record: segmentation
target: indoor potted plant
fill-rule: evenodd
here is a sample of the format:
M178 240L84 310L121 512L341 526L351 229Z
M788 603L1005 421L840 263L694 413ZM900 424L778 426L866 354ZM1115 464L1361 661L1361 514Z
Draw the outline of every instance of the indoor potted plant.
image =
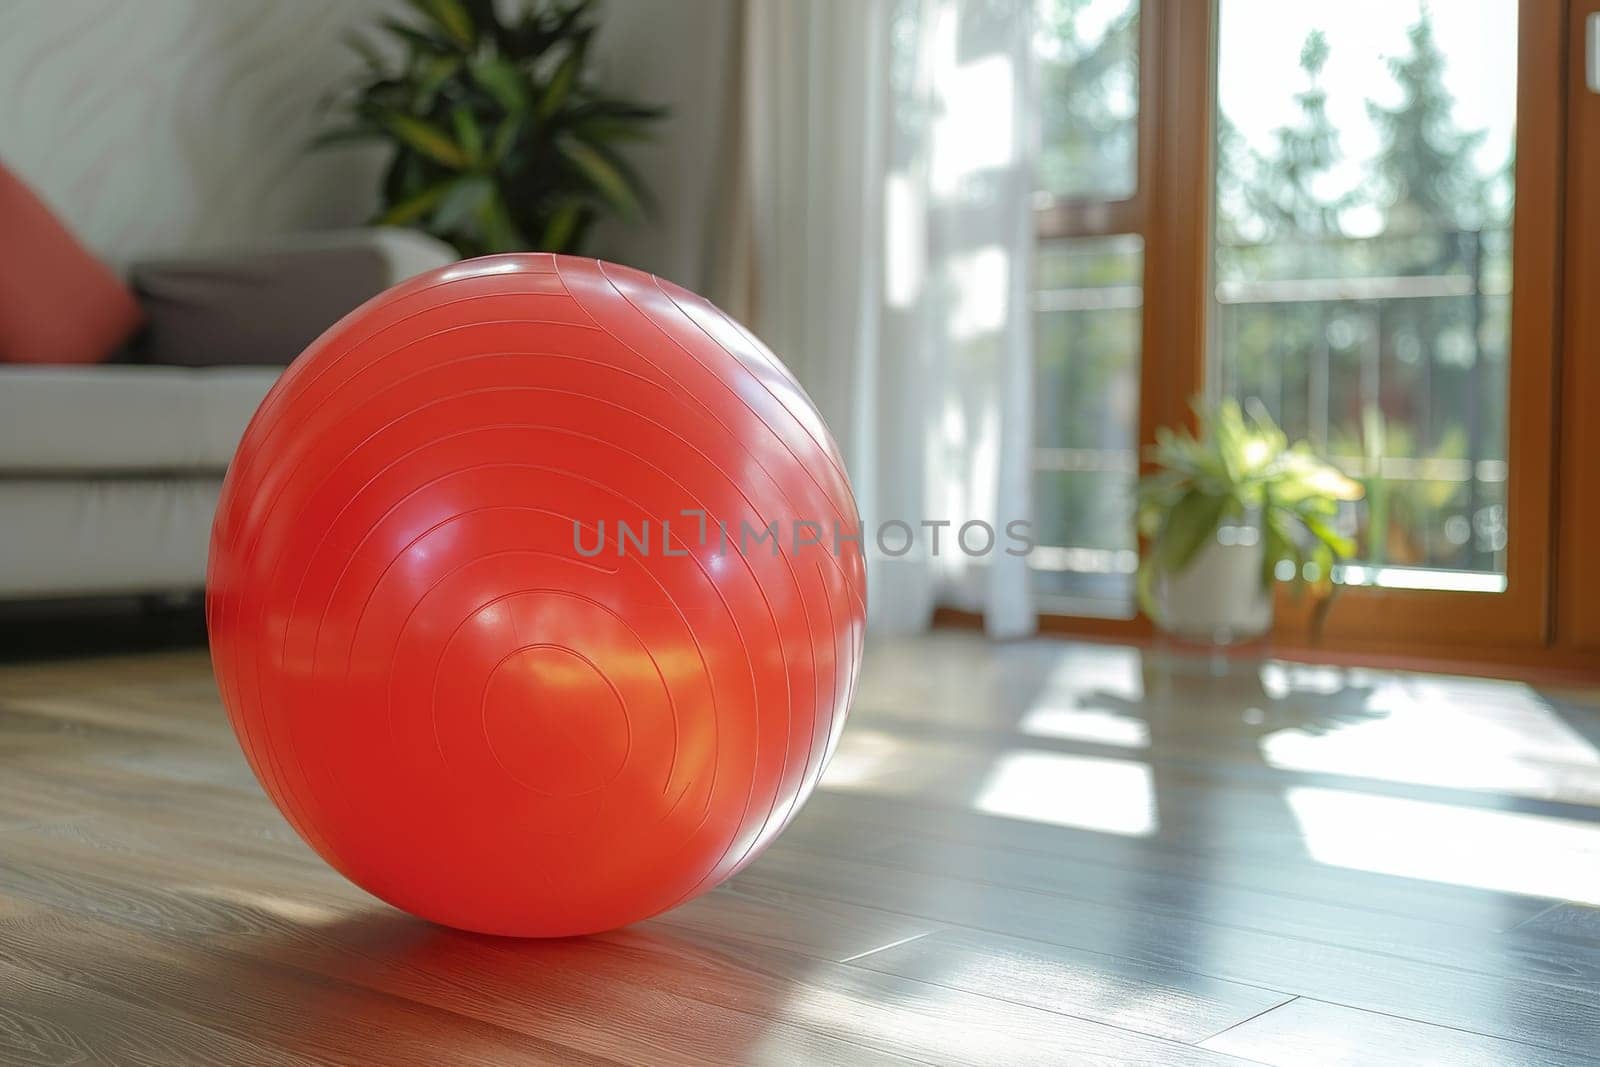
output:
M1141 607L1159 626L1180 636L1225 642L1258 635L1271 627L1274 579L1281 577L1313 588L1319 599L1312 626L1318 629L1334 592L1333 568L1353 552L1352 542L1334 528L1340 502L1359 499L1362 487L1318 457L1305 441L1293 444L1257 403L1247 417L1236 401L1229 399L1199 413L1199 433L1161 429L1150 457L1156 469L1140 480L1137 493L1138 526L1148 545L1139 569L1137 587Z
M375 138L393 145L375 224L417 227L452 244L464 256L523 250L579 252L593 223L606 214L637 220L646 197L644 183L617 149L620 144L647 136L649 124L665 115L665 110L604 93L591 80L588 61L596 29L594 0L530 0L514 12L489 0L411 0L417 19L382 19L383 37L353 36L350 42L365 64L349 89L330 98L346 123L319 136L320 145Z

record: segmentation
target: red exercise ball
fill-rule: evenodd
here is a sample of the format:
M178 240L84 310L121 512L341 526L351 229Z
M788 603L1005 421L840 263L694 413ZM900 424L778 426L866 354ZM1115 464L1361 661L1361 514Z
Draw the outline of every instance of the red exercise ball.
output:
M796 380L762 344L706 300L646 273L589 259L526 253L479 258L418 276L371 300L328 330L286 372L249 424L223 486L210 549L207 614L220 693L252 769L287 820L326 861L375 896L438 924L511 936L565 936L609 929L645 918L712 888L753 860L794 816L816 783L845 722L863 645L865 582L857 513L838 448Z

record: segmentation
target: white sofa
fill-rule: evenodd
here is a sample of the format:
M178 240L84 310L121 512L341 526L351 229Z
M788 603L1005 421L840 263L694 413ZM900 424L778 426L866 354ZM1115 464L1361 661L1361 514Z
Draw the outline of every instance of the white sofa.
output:
M456 258L449 246L413 231L356 230L299 237L267 248L172 260L148 269L153 301L164 301L152 320L140 362L80 366L0 365L0 599L46 599L81 596L184 593L203 586L210 526L223 475L250 416L299 347L369 295ZM232 329L242 352L265 352L273 365L162 366L164 350L180 351L191 364L197 337L226 348ZM217 364L238 363L220 351Z

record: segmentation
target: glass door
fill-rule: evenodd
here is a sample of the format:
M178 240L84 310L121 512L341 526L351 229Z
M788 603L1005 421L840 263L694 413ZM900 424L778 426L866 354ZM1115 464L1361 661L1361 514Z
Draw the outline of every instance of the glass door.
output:
M1338 611L1346 626L1376 637L1536 639L1543 625L1548 535L1550 357L1553 139L1544 144L1546 122L1521 122L1543 79L1519 63L1519 46L1549 30L1549 14L1519 0L1349 0L1337 5L1284 4L1273 0L1219 0L1216 4L1208 389L1268 412L1294 438L1305 438L1365 486L1365 500L1345 507L1340 521L1358 549L1335 579L1363 593ZM1549 257L1525 280L1518 269L1517 246ZM1471 629L1446 617L1459 609L1471 616ZM1516 332L1522 318L1542 329Z
M1365 486L1366 499L1343 516L1359 557L1342 575L1345 583L1503 593L1506 568L1507 417L1516 110L1516 0L1462 0L1445 6L1393 0L1290 6L1270 0L1220 0L1218 34L1214 324L1212 357L1219 392L1262 407L1294 438L1305 438Z

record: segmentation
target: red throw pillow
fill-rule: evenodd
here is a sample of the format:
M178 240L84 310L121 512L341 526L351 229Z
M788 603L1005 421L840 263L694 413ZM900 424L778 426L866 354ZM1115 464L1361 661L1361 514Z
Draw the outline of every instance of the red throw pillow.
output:
M93 363L107 359L142 323L142 312L127 286L73 236L29 187L4 167L0 166L0 279L0 363Z

